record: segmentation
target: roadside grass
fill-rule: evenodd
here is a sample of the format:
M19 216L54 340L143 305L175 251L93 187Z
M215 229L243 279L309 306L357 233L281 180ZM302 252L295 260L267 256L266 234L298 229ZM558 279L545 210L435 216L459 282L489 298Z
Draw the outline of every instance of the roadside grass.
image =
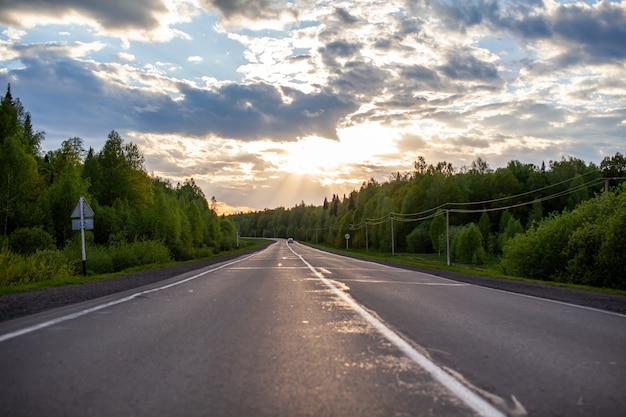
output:
M447 264L447 258L445 254L427 254L397 253L393 255L389 252L383 252L361 248L352 248L348 250L325 244L315 244L303 242L308 245L333 252L366 259L411 266L425 269L426 270L440 270L494 278L545 284L555 286L608 294L621 295L626 296L626 290L611 289L580 285L561 282L539 280L513 276L502 274L500 267L500 258L493 255L486 255L482 265L467 265L456 263Z
M239 238L240 247L236 248L206 257L180 262L173 261L162 263L154 263L131 267L118 272L102 274L94 274L85 276L79 275L68 275L35 282L0 286L0 296L3 295L53 287L82 284L115 278L126 274L139 272L147 270L170 266L189 264L207 259L218 258L223 256L247 252L253 250L269 245L272 241L261 239L253 239ZM89 253L86 261L89 262Z

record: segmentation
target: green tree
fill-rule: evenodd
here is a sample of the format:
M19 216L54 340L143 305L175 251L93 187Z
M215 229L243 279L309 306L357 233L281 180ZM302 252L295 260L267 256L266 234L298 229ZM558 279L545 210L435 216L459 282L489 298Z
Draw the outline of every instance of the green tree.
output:
M559 281L614 288L625 288L626 257L622 248L626 233L626 197L624 186L620 186L614 192L601 194L578 205L575 210L552 215L524 233L516 235L505 244L501 265L505 273L530 278Z
M409 252L416 253L429 253L433 251L432 239L430 233L432 222L427 221L423 221L408 234L406 238L407 242L407 248ZM445 240L444 245L445 247Z
M489 216L486 211L482 212L478 225L480 231L482 236L483 247L486 251L489 238L491 231L491 222Z
M5 236L9 234L18 227L34 226L34 221L38 213L37 209L41 186L39 179L37 162L33 155L26 148L17 133L6 138L0 146L0 217L2 232Z
M445 249L446 247L445 235L446 231L446 217L444 212L439 211L430 224L430 228L429 233L433 249L441 256L441 251Z
M524 232L524 229L519 220L512 217L509 217L506 225L502 233L498 236L498 240L499 248L502 250L508 241L516 235Z
M482 236L478 227L475 223L471 223L463 227L453 243L454 250L453 255L454 260L463 263L482 264L484 256L484 251L482 245Z

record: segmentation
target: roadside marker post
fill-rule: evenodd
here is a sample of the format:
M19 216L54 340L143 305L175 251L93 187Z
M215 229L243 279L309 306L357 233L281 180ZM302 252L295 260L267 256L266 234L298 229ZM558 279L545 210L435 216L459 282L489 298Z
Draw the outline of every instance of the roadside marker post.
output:
M85 200L83 196L80 196L79 200L71 215L72 223L72 230L81 230L81 238L82 270L83 276L86 276L86 259L85 236L84 229L93 230L94 226L93 221L94 213L92 209Z

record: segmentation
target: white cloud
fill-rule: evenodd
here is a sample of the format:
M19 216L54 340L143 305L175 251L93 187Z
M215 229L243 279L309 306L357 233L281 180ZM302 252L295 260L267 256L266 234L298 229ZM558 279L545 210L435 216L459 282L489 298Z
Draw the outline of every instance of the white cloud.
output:
M10 27L6 29L1 33L4 35L9 39L13 41L15 41L19 40L24 36L25 36L27 32L25 30L17 29L13 27Z
M189 56L187 60L192 63L201 63L203 61L203 57L199 56Z
M133 54L122 52L115 54L116 59L123 62L130 63L134 61L135 61L135 57Z

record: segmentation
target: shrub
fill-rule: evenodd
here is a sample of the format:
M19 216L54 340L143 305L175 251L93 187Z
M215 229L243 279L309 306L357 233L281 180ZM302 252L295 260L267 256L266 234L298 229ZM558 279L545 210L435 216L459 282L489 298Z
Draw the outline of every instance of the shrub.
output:
M89 246L86 250L87 259L86 262L87 269L90 273L97 274L103 274L110 273L115 271L113 260L107 248L99 245ZM83 261L79 255L77 259L79 264Z
M484 250L482 244L482 235L478 227L475 223L470 223L462 228L456 239L454 241L452 254L455 261L471 264L482 264L484 256Z
M0 286L24 284L43 281L55 278L71 276L72 274L71 266L60 251L54 250L38 251L30 255L23 255L11 252L8 248L3 248L0 252Z
M429 253L433 252L433 246L431 241L430 232L431 223L427 221L421 223L407 235L406 239L407 243L407 248L409 252L416 253ZM444 249L445 247L445 240L444 242Z
M26 255L34 254L38 250L44 250L55 249L55 243L53 237L41 227L34 227L30 228L18 228L10 235L9 242L10 248L16 253Z
M115 271L120 271L130 267L149 264L169 262L171 258L169 249L161 242L152 240L140 240L130 243L120 242L109 247L109 251Z
M622 186L613 193L605 193L582 203L571 212L555 215L543 220L524 234L519 234L509 240L505 246L501 265L504 273L530 278L559 281L612 288L626 289L626 256L623 250L623 243L626 239L626 186Z

